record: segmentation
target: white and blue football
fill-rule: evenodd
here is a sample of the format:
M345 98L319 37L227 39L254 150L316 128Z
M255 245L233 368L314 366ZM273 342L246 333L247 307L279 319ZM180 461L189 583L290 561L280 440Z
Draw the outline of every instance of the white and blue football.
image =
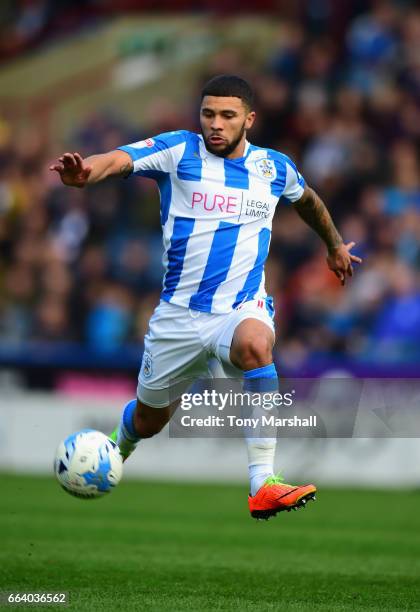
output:
M54 465L55 474L62 488L70 494L79 498L88 499L98 498L110 493L121 480L123 469L123 462L117 445L103 433L90 429L85 429L70 435L60 443L57 449Z

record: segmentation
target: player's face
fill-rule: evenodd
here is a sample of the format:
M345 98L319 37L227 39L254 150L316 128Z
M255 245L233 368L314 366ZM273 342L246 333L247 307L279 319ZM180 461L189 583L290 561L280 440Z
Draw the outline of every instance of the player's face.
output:
M218 156L231 158L242 157L244 151L246 132L252 125L255 117L255 113L250 111L240 98L234 97L205 96L202 101L200 113L200 120L202 132L206 147L210 152Z

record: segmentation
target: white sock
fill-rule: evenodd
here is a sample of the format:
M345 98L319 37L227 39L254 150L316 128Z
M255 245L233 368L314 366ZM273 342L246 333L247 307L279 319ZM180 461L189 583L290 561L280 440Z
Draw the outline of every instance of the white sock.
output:
M250 481L250 494L254 497L267 478L273 475L273 470L276 442L277 429L273 426L267 428L262 426L262 416L273 407L271 394L278 390L278 380L275 365L272 363L264 366L244 371L244 389L249 395L252 416L257 418L259 425L258 432L254 427L253 438L249 427L245 426L244 431L247 444L249 477ZM255 396L258 400L258 395L260 400L257 404L252 401ZM254 437L259 435L262 437Z
M274 474L273 470L276 442L276 438L246 438L248 458L248 468L250 484L250 492L251 496L255 495L264 483L266 479Z

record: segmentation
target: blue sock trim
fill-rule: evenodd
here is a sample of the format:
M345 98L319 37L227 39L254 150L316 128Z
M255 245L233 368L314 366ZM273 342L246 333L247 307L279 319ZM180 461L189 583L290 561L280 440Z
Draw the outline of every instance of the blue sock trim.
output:
M244 379L257 378L271 378L276 377L277 379L277 374L276 369L274 363L273 363L257 368L251 369L253 370L244 371Z
M244 390L254 392L269 392L278 391L278 378L276 369L274 363L261 367L246 371L244 371Z
M134 427L133 418L137 403L137 399L133 399L126 405L123 412L122 421L124 427L130 436L134 438L134 439L138 439L139 437Z

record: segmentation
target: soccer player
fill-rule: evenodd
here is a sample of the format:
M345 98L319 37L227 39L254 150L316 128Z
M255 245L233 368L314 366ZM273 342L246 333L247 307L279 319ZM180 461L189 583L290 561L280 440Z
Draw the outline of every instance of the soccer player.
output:
M278 384L272 353L274 334L272 299L265 294L264 266L269 250L272 220L279 198L284 195L305 222L319 234L327 246L327 264L343 284L353 273L352 263L362 261L350 252L355 243L344 244L322 200L306 183L290 158L277 151L252 145L247 139L247 132L254 124L253 93L248 83L238 76L222 75L211 79L203 88L200 112L201 135L184 130L162 134L84 159L77 153L65 153L49 169L58 172L64 185L82 188L111 176L139 175L155 179L160 191L165 270L161 299L151 318L145 340L136 398L124 408L120 424L112 435L126 459L139 441L157 434L169 420L178 405L178 398L198 377L209 376L208 359L216 356L227 376L243 376L245 391L272 392ZM285 484L273 471L276 438L257 438L247 437L250 485L249 508L254 518L268 518L280 511L301 507L315 495L316 487L312 484L297 486Z

